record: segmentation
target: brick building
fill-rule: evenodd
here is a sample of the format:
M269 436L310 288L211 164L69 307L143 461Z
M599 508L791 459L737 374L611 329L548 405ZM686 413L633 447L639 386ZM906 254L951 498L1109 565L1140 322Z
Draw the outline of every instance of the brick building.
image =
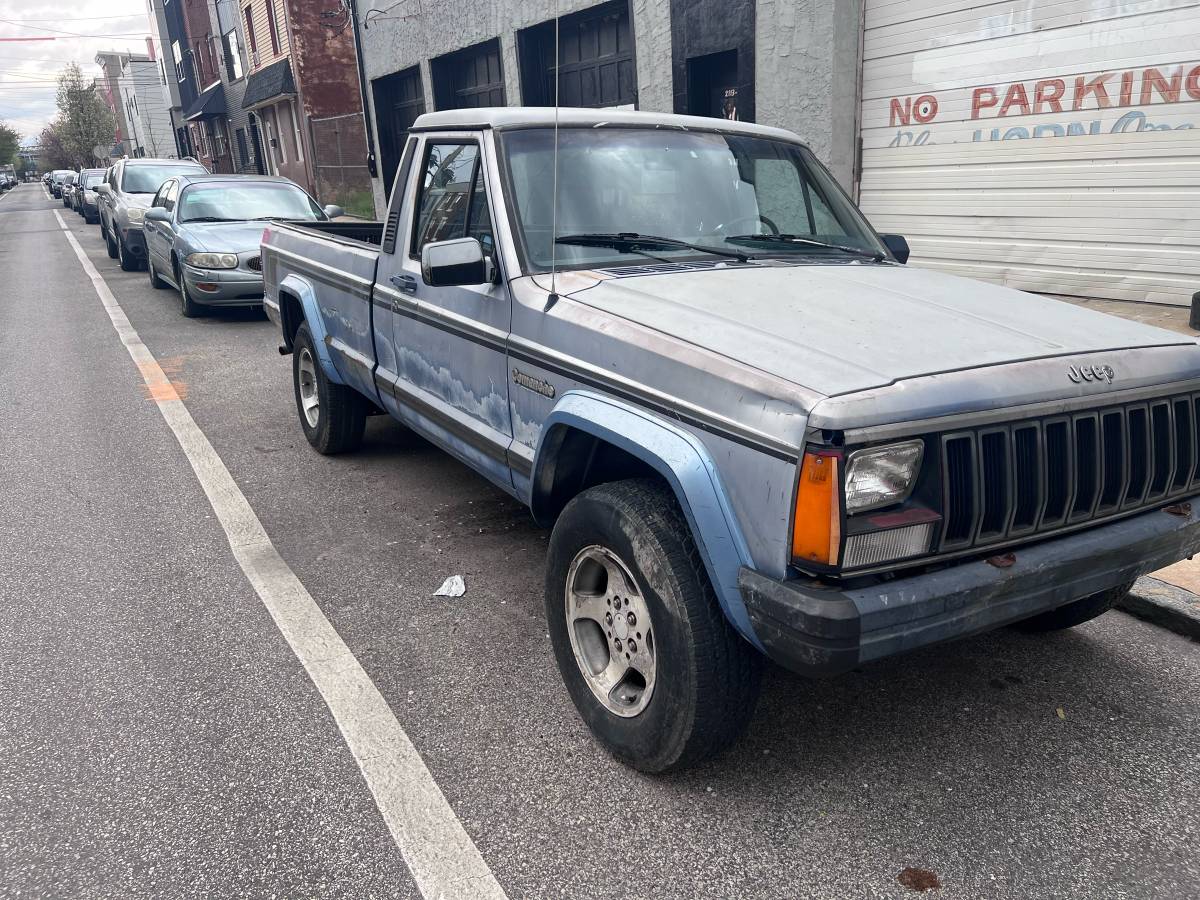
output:
M249 67L242 107L250 113L248 141L260 145L265 169L271 174L285 175L308 189L324 202L354 205L348 202L357 192L366 200L368 214L373 211L370 201L370 182L365 168L366 142L352 23L344 9L296 0L243 0L240 21Z

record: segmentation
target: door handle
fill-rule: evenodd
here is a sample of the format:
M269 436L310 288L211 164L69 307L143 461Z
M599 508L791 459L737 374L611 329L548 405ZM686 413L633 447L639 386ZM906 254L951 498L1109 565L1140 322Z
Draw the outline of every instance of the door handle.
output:
M409 275L395 274L389 277L390 283L400 291L411 294L415 294L417 290L417 282L415 277Z

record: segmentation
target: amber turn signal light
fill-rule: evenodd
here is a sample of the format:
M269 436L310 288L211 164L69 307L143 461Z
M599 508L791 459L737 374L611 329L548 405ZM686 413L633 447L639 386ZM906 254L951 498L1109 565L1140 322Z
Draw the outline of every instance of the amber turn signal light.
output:
M835 453L807 452L803 458L795 500L792 541L793 561L813 563L825 566L837 565L841 537L840 514L839 455Z

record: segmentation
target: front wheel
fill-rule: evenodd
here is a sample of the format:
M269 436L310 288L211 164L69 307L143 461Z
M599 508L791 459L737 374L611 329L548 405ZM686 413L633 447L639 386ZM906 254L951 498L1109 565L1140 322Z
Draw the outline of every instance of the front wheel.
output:
M1133 581L1120 586L1088 596L1016 623L1016 628L1025 632L1037 633L1061 630L1077 626L1098 617L1113 608L1115 604L1128 594L1133 585Z
M139 267L139 261L128 250L125 242L118 233L117 238L119 264L122 271L129 272L137 271Z
M657 773L689 766L724 750L740 737L752 717L763 669L763 657L733 630L722 612L683 513L666 485L653 480L637 479L598 485L579 494L563 510L551 534L545 585L545 603L550 636L558 666L574 705L597 740L614 756L641 771Z
M320 453L330 455L354 450L360 445L365 427L367 401L359 393L348 387L330 382L321 367L310 330L305 322L300 327L293 341L293 370L295 398L301 424L307 440Z
M150 283L152 288L160 290L168 288L168 284L161 279L158 275L152 258L148 252L147 261L147 269Z

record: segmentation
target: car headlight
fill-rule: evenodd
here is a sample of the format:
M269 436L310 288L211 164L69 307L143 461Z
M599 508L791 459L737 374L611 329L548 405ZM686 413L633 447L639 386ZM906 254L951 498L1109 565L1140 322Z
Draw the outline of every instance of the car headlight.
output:
M920 439L857 451L848 457L845 482L846 513L860 512L900 503L908 498L917 480L923 455L924 443Z
M144 218L145 210L138 208L129 208L127 212L128 221L132 224L141 223Z
M207 269L232 269L238 267L238 257L233 254L199 253L193 253L186 257L186 263L194 268Z

